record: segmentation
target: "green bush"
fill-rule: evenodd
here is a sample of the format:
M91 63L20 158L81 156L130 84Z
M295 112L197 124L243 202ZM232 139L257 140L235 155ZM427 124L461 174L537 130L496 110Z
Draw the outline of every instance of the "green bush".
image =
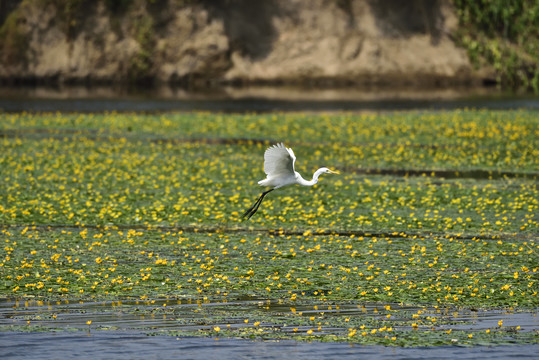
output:
M151 75L153 64L152 56L155 43L155 38L153 28L153 20L150 16L146 15L134 21L134 37L137 41L140 47L138 52L131 58L128 71L129 73L129 80L136 83L146 81Z
M24 62L26 58L27 42L26 36L19 26L20 20L20 15L19 11L13 11L6 19L0 28L0 61L4 64L15 64Z
M498 0L455 0L460 26L458 39L460 44L467 48L470 58L476 66L490 66L495 70L497 83L504 87L534 89L535 93L539 91L539 2L532 0L514 0L510 1Z

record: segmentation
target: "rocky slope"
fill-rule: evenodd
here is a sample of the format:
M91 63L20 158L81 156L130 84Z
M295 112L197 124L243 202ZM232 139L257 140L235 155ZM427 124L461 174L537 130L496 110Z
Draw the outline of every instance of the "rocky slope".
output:
M480 76L473 70L465 51L457 47L451 37L458 23L450 0L412 0L404 2L396 0L269 0L261 1L239 0L215 1L205 0L141 0L127 1L51 0L35 1L15 1L12 12L4 18L0 34L0 78L5 83L35 82L40 83L89 83L152 82L190 85L253 84L352 85L439 85L477 82Z

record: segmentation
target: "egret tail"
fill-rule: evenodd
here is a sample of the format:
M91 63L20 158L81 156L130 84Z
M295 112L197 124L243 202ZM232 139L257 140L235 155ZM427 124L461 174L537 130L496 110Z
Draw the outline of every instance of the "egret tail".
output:
M265 196L270 192L274 190L273 188L262 193L261 195L254 204L253 206L248 209L243 213L242 218L243 220L247 215L247 219L249 219L256 213L260 206Z

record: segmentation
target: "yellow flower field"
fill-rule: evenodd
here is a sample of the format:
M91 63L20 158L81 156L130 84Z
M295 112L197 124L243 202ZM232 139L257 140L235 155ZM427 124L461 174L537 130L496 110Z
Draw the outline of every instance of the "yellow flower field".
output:
M449 320L428 315L411 314L398 307L404 304L441 307L500 307L537 309L538 229L539 120L535 111L461 111L445 112L410 112L379 114L313 114L289 113L238 115L202 113L176 114L0 114L0 216L2 249L0 253L0 296L5 298L72 299L160 298L231 299L246 296L277 301L288 309L331 304L382 303L383 315L375 321L346 315L329 319L324 315L297 316L298 311L286 311L285 320L296 322L302 336L316 336L326 326L340 326L343 330L337 337L392 343L397 319L408 329L434 328L445 340L457 335L446 333ZM341 171L341 175L324 177L313 188L290 187L270 193L253 219L241 222L240 216L262 192L256 181L263 179L263 154L266 147L280 141L293 148L297 157L296 168L306 179L321 165ZM506 336L500 330L462 335L462 341L484 341L485 337ZM222 335L239 333L216 321L206 331ZM258 314L256 333L264 333L266 318ZM410 331L399 335L412 341Z

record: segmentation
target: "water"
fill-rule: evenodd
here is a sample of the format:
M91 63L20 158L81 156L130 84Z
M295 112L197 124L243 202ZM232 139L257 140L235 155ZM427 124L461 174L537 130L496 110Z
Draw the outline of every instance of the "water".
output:
M464 347L452 346L413 348L370 346L342 343L302 342L291 340L249 340L203 337L190 337L162 336L159 332L174 330L187 331L207 328L215 325L211 316L219 316L224 313L249 315L266 311L270 315L290 311L290 307L277 300L266 300L246 298L223 302L201 301L186 299L133 300L98 302L64 301L13 301L5 299L0 302L0 330L0 353L2 359L93 359L97 358L124 359L282 359L356 359L360 358L379 359L503 359L515 357L523 359L534 359L539 348L537 344L503 346L488 346ZM451 321L451 325L443 325L456 330L479 330L496 328L498 321L503 320L504 327L520 326L521 332L536 332L539 327L538 312L515 312L504 310L489 311L459 310L439 310L393 305L391 309L415 312L419 309L426 311L425 315L443 317ZM385 316L376 309L384 306L373 304L353 304L349 303L332 309L314 310L312 305L298 305L296 310L308 317L322 311L326 313L333 312L335 316L363 316L368 317ZM29 322L41 332L11 331L11 326L24 326ZM232 318L233 327L249 326L240 321L235 323ZM203 317L197 310L202 308L208 309ZM329 332L343 330L327 328L323 330ZM293 331L291 325L289 330L282 327L282 332ZM92 320L91 327L85 323Z
M2 299L0 303L0 354L1 359L173 359L338 359L342 360L366 358L371 359L537 359L539 345L485 346L468 347L451 346L416 348L365 346L342 343L298 342L293 340L269 341L199 337L149 336L149 331L188 330L202 329L213 325L197 324L196 320L201 316L194 311L200 307L212 309L212 314L225 314L229 311L250 313L268 310L269 314L290 309L279 304L247 299L227 303L157 300L153 303L132 301L112 302L18 302ZM465 92L458 89L416 92L404 91L390 92L339 90L305 91L281 89L225 89L217 92L192 94L175 89L161 89L140 94L119 93L113 89L65 89L31 88L27 89L0 89L0 111L55 111L72 112L139 111L146 112L173 111L265 112L274 111L376 111L420 109L425 110L447 110L459 108L516 109L539 110L539 97L507 95L489 91ZM430 316L440 316L452 321L451 325L442 325L455 330L481 330L495 328L502 319L505 328L520 326L521 332L537 332L539 325L537 312L478 311L466 310L442 313L429 309ZM376 316L373 305L365 306L360 310L354 305L342 305L339 313L348 316ZM23 328L29 323L41 332L12 331L13 327ZM165 303L173 312L173 316L163 311L152 312L152 308L162 310ZM314 314L311 307L297 308L308 316ZM344 329L323 329L328 332L340 331ZM231 321L236 328L245 325ZM282 326L282 332L293 331ZM86 325L86 321L92 321L91 327Z
M539 345L500 346L467 348L454 346L448 346L432 348L399 348L379 346L361 346L342 343L298 342L290 340L280 341L265 341L213 338L198 338L190 337L180 338L165 336L149 336L131 331L101 331L88 333L79 332L73 333L60 332L34 333L22 333L8 332L0 333L0 353L3 359L40 359L44 360L53 359L124 359L129 360L142 359L146 360L157 359L195 359L214 360L237 359L335 359L343 360L354 359L461 359L536 359L539 352Z
M522 109L539 110L539 96L507 94L495 90L481 89L437 89L424 91L416 90L403 90L393 91L340 89L334 90L314 90L279 88L250 88L240 89L230 88L194 93L172 88L158 88L134 93L107 88L20 88L16 89L0 88L0 111L12 112L27 111L54 112L100 112L111 111L126 112L207 111L231 113L267 112L276 111L380 111L403 110L448 110L462 108L509 109Z
M187 299L124 300L95 302L89 301L15 301L4 299L0 301L0 326L26 325L29 320L34 326L53 329L85 329L87 321L92 321L92 328L111 328L123 330L144 329L173 330L195 330L211 328L215 325L225 326L225 323L215 324L214 318L218 318L236 328L244 325L241 319L256 316L267 318L290 312L290 304L279 300L248 298L229 299L225 301L195 300ZM500 310L439 309L391 304L391 310L415 313L420 309L424 316L436 317L452 325L440 325L440 329L469 330L483 330L495 328L499 320L503 320L504 327L513 327L520 326L519 332L531 332L539 330L539 317L537 312ZM362 304L349 303L333 306L329 310L327 304L294 304L294 310L306 317L323 314L337 316L375 318L384 318L383 305L370 303ZM276 324L266 323L267 326L278 326L283 331L292 330L293 324L287 327ZM347 329L325 329L329 332ZM198 322L203 317L205 323ZM394 326L399 326L397 320Z

